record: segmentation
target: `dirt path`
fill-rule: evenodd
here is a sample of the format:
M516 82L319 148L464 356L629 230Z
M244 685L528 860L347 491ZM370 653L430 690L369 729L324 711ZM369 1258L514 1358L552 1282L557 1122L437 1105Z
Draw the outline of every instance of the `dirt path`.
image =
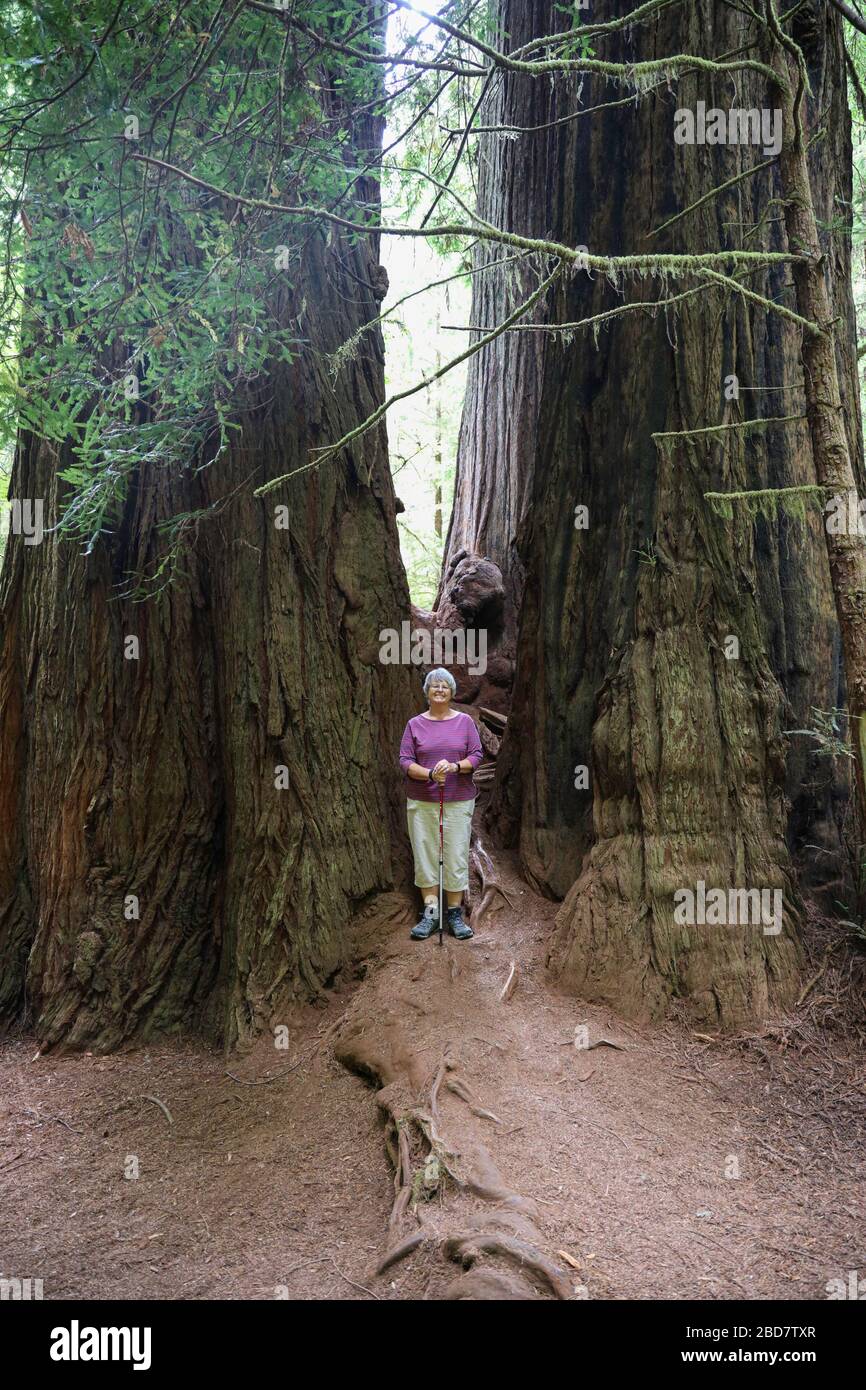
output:
M7 1041L0 1049L0 1267L7 1276L43 1278L45 1298L372 1298L512 1297L824 1299L826 1281L866 1267L862 1152L863 1055L832 1035L797 1052L796 1033L783 1019L760 1037L713 1042L677 1026L639 1028L552 991L543 967L553 905L533 895L501 858L496 860L515 906L492 912L471 943L409 942L410 899L380 900L358 927L358 959L353 978L291 1020L287 1053L266 1039L226 1071L222 1056L188 1043L164 1043L127 1055L34 1058L32 1040ZM390 1149L411 1180L399 1197L381 1115L400 1118ZM421 1242L380 1275L375 1272L385 1253L415 1235ZM511 999L499 1000L514 960L519 974ZM139 1161L138 1179L123 1176L131 1156ZM431 1136L445 1168L427 1160Z

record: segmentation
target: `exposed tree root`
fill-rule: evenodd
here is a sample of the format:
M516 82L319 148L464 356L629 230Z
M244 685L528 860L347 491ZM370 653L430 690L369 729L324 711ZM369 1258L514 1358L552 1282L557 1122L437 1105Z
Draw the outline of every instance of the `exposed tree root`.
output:
M456 1164L458 1155L453 1152L437 1133L431 1118L419 1110L414 1110L411 1115L411 1119L418 1125L428 1142L430 1150L438 1159L442 1167L459 1187L467 1186L467 1180L457 1172Z
M474 1164L466 1185L471 1192L485 1201L496 1204L500 1207L525 1213L533 1221L537 1216L535 1204L529 1199L509 1187L503 1180L491 1156L485 1146L479 1142L475 1147L473 1154Z
M488 1231L450 1237L443 1244L444 1254L469 1269L483 1255L498 1256L504 1260L514 1262L521 1272L526 1272L548 1287L555 1297L568 1300L572 1291L565 1277L531 1245L526 1242L511 1236Z
M384 1002L385 987L356 1010L338 1038L334 1055L344 1066L378 1086L376 1101L385 1125L385 1145L394 1168L394 1201L389 1219L389 1247L375 1269L379 1275L424 1245L436 1245L444 1256L460 1265L464 1272L444 1290L446 1299L535 1299L541 1297L569 1298L571 1293L568 1277L542 1250L534 1204L508 1187L475 1131L442 1111L443 1088L465 1102L473 1119L503 1122L477 1104L469 1086L454 1074L446 1049L432 1077L424 1070L419 1053L409 1043L403 1027ZM497 1210L479 1212L465 1206L468 1194L496 1204ZM422 1229L406 1232L406 1222L422 1223ZM440 1198L434 1209L426 1205L434 1194ZM453 1120L457 1128L445 1128Z
M491 1112L477 1105L468 1086L457 1077L451 1076L446 1081L447 1089L465 1101L472 1113L478 1118L488 1119L500 1125L504 1122Z
M430 1110L434 1121L438 1119L438 1110L437 1103L439 1088L444 1077L447 1065L447 1059L443 1057L436 1075L431 1092L430 1105Z
M537 1233L534 1225L528 1217L517 1212L503 1210L492 1213L475 1213L465 1220L461 1232L446 1239L442 1249L448 1257L468 1268L484 1255L497 1255L531 1275L558 1298L566 1299L572 1294L568 1275L551 1260L539 1252L534 1243Z
M470 851L470 866L477 874L480 886L480 899L473 913L473 920L479 924L489 911L497 894L510 906L516 909L516 905L497 875L492 861L477 833L473 832ZM498 903L497 910L501 909L502 904Z
M427 1233L422 1230L412 1234L391 1249L383 1258L376 1267L376 1274L380 1275L418 1248L428 1238Z
M527 1297L526 1283L520 1278L515 1278L507 1272L498 1270L491 1266L480 1265L463 1274L448 1285L443 1295L445 1300L480 1301L525 1301Z

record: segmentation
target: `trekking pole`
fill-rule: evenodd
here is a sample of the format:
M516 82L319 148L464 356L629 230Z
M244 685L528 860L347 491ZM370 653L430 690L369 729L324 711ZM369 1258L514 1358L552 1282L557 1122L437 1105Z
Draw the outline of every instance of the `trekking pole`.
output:
M442 946L443 936L443 855L444 838L443 821L444 797L444 780L439 787L439 917L438 921L439 937L439 945Z

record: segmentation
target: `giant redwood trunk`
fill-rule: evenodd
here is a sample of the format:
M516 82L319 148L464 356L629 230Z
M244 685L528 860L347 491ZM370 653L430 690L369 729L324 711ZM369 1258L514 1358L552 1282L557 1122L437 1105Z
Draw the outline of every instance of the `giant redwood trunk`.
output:
M547 337L542 333L503 335L469 361L464 412L460 428L453 503L443 562L443 588L464 554L479 554L493 561L502 572L505 591L503 646L512 653L525 576L519 545L528 515L538 443L536 432ZM560 199L557 136L545 126L573 109L571 83L528 80L503 72L493 79L478 119L479 126L527 130L516 140L505 134L481 134L477 181L477 211L491 224L503 230L538 237L552 235ZM539 280L531 260L483 240L474 247L471 323L478 328L491 328L531 295ZM516 0L501 5L499 41L515 49L534 37L569 25L548 0ZM536 304L525 321L545 322L546 304Z
M765 31L770 60L781 79L777 90L783 113L785 137L780 157L780 172L785 195L783 206L789 246L803 253L792 269L799 312L816 328L803 334L803 387L817 481L830 497L849 499L857 498L856 456L852 459L843 413L839 364L835 347L835 318L822 263L822 252L811 192L805 131L795 99L799 75L781 43L769 27ZM866 548L859 526L841 531L827 526L828 557L846 673L848 717L853 749L859 826L866 826Z
M720 520L703 493L815 482L814 462L805 421L658 446L650 436L773 415L803 415L799 329L741 297L712 289L662 311L638 311L545 346L538 397L512 394L511 437L530 437L531 502L519 542L526 573L514 700L492 812L516 844L529 877L554 897L565 895L549 960L567 986L635 1015L662 1012L672 996L685 996L693 1016L735 1025L792 1000L798 973L794 863L824 877L839 871L837 812L848 787L806 739L783 736L843 702L839 645L820 510L805 521ZM781 191L775 167L748 178L654 237L653 229L764 156L751 146L676 146L672 135L676 107L765 107L761 80L691 73L636 104L596 76L583 82L582 105L613 105L546 131L547 232L597 254L786 247L784 227L768 201ZM846 207L850 155L841 35L833 11L814 3L796 21L807 38L812 83L807 138L826 109L828 137L811 152L811 173L818 216L828 223ZM627 63L678 52L720 55L748 42L748 22L731 7L700 3L670 7L651 23L597 42L596 55ZM776 936L755 925L677 925L673 894L705 887L782 890L785 928ZM558 322L578 320L635 299L649 303L696 285L696 280L634 280L617 286L583 273L567 281L548 310ZM565 96L551 102L549 79L510 78L501 118L532 126L563 112ZM843 343L854 340L846 238L825 236L826 272ZM853 361L844 356L849 444L862 477ZM479 452L484 506L508 525L507 502ZM748 285L789 305L788 272L752 274ZM479 364L466 409L476 424L486 418L490 384ZM510 351L536 369L538 333L510 334ZM499 166L521 146L489 137L482 156ZM556 26L554 4L532 5L536 34ZM525 8L503 0L502 28L513 33ZM742 388L738 400L725 400L725 379L735 373ZM592 21L615 17L619 6L595 6ZM588 529L575 529L577 506L588 507ZM575 84L556 79L575 109ZM590 769L586 790L577 768Z
M236 488L238 534L212 531L206 540L217 641L216 655L222 754L226 792L222 975L236 1033L269 1016L288 983L314 990L341 963L351 906L394 883L394 852L406 840L397 794L395 751L414 696L407 668L381 665L379 633L409 617L409 596L400 554L385 429L364 436L346 456L256 501L243 486L250 475L263 482L306 461L311 447L331 442L375 410L384 397L384 356L378 331L363 338L359 355L332 387L324 358L379 312L370 287L377 278L376 245L337 251L355 276L350 294L321 238L308 250L307 280L290 311L296 313L303 293L323 307L313 323L311 348L285 380L277 373L267 384L275 403L225 468L203 475L209 501L231 509ZM274 790L274 765L288 768L289 790ZM288 503L288 530L275 529L275 508Z
M299 273L273 290L284 322L300 315L305 346L293 364L274 365L228 456L199 471L144 467L138 472L121 527L84 556L79 545L47 535L40 546L9 537L0 590L0 826L0 1008L6 1021L25 1016L43 1043L107 1049L165 1028L199 1027L230 1044L275 1019L290 999L314 994L344 959L347 923L358 904L392 885L399 857L397 745L410 700L407 672L378 662L378 632L409 616L408 594L399 551L384 429L370 432L344 457L257 500L253 488L308 461L310 448L340 437L383 400L383 352L379 331L364 334L355 357L332 383L323 359L379 312L376 238L333 241L320 230L309 235ZM22 434L9 496L45 499L46 522L56 521L64 500L58 451ZM198 510L172 584L143 604L122 597L128 574L152 571L162 544L156 528L174 515ZM352 138L368 154L382 135L378 119L355 122ZM353 191L368 207L379 197L376 181L367 176ZM130 635L139 638L138 659L128 659Z

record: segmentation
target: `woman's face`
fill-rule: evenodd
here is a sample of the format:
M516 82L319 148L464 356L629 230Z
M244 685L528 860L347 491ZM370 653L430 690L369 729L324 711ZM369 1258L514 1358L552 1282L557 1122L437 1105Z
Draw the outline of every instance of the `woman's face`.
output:
M450 702L452 694L451 689L447 682L437 679L429 685L427 694L428 704L431 710L440 711L447 708Z

